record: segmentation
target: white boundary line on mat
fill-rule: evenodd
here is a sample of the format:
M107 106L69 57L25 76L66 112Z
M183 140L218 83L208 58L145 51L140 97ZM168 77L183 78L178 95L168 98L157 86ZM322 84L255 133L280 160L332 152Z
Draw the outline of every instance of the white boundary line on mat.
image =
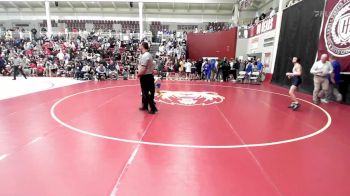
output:
M54 120L63 126L73 131L99 138L129 143L138 144L157 146L164 147L188 148L203 149L231 149L236 148L259 147L270 146L295 142L307 139L315 136L320 134L328 129L332 123L332 119L329 113L325 110L319 106L303 99L298 99L300 100L311 105L312 105L322 111L327 117L327 121L326 125L317 131L307 135L291 139L265 143L246 144L238 145L198 145L176 144L164 143L143 141L113 137L89 132L72 126L64 122L56 116L55 111L56 107L61 103L66 100L75 96L92 92L97 91L115 88L119 88L135 86L139 86L138 84L136 85L129 85L113 86L95 89L80 92L69 95L62 98L53 104L50 110L51 115ZM254 91L267 93L288 97L290 96L284 94L273 92L256 89L219 85L195 84L185 84L188 85L213 86L216 86L228 88L233 88ZM175 83L166 83L169 84L177 84Z

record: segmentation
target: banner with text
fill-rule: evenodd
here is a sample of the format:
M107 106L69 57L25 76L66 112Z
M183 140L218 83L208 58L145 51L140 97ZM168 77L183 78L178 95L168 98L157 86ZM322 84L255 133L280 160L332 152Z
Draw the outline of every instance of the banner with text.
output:
M259 35L274 29L276 28L277 15L274 15L274 16L270 18L266 18L266 19L260 22L256 25L252 26L249 30L249 38L252 37Z

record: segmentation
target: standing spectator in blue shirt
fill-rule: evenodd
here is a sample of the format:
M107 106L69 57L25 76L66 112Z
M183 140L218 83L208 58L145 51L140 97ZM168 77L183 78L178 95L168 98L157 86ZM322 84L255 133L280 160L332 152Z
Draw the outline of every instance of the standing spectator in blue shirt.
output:
M334 97L337 102L338 102L342 100L342 96L339 92L339 85L341 78L340 74L341 70L341 66L339 62L331 55L330 57L330 61L333 67L333 72L330 76L329 81L330 79L329 95L328 99L332 99Z
M257 62L257 70L260 72L262 72L264 67L263 64L262 64L260 59L258 59Z
M208 59L206 59L204 63L203 70L203 71L205 75L205 80L209 82L210 80L211 73L211 69L210 65L208 61Z
M253 66L252 61L249 61L246 67L246 74L248 74L250 76L252 74L253 70Z
M210 62L211 77L211 81L215 81L215 80L217 73L217 69L218 71L217 66L217 61L215 59L211 59Z

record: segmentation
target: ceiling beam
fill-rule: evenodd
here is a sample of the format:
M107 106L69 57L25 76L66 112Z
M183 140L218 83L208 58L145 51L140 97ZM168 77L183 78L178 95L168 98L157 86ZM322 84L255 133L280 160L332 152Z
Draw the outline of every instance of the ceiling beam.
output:
M175 2L173 2L173 12L175 12Z
M42 2L36 2L43 8L45 8L45 4L43 0Z
M221 7L221 3L218 3L217 10L216 10L218 13Z
M8 2L13 6L18 10L19 10L19 8L14 2L10 1Z
M27 1L23 1L26 6L31 9L33 9L33 8Z
M159 2L157 2L157 6L158 10L160 10L160 6Z
M188 3L187 10L188 13L190 10L190 3Z
M83 6L87 9L89 9L89 8L85 2L82 2Z
M100 2L98 1L96 2L100 9L102 9L102 6Z
M112 2L113 7L116 9L117 9L117 7L115 3L116 2Z
M67 1L67 3L73 10L74 8L74 6L70 3L72 2Z

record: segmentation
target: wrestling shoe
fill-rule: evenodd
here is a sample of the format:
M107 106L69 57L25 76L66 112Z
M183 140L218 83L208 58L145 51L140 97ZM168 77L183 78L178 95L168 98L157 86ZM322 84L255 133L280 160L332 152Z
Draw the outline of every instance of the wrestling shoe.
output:
M288 106L288 108L293 108L296 103L294 102L292 102L291 105Z
M298 103L297 103L295 104L294 105L292 108L294 112L295 111L301 107L302 106Z

